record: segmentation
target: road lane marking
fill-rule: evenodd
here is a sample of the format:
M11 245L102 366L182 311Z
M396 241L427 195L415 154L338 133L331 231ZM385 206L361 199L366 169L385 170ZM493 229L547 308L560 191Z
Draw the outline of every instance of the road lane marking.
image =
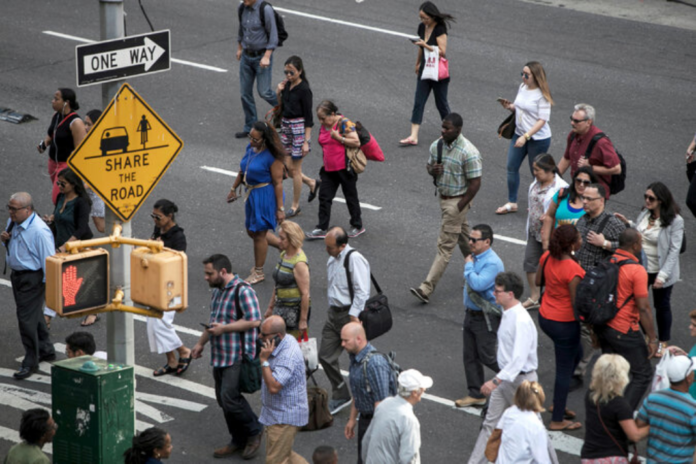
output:
M190 329L190 328L175 324L170 324L176 331L181 333L185 333L199 337L202 335L202 332L195 329ZM140 315L134 315L133 318L138 321L146 322L148 317Z
M171 61L180 64L207 70L216 72L225 73L229 70L213 66L206 65L185 60L178 59L171 57ZM53 31L43 31L43 33L49 35L65 39L79 42L84 43L96 43L97 41Z
M515 244L526 246L527 242L523 240L515 239L517 238L508 237L496 234L494 234L494 239L504 241Z
M205 166L201 166L201 169L233 177L236 177L238 173L234 171L231 171L213 167ZM360 202L360 206L363 208L378 211L382 209L382 207ZM335 197L334 200L335 201L343 203L346 203L345 199L339 197Z

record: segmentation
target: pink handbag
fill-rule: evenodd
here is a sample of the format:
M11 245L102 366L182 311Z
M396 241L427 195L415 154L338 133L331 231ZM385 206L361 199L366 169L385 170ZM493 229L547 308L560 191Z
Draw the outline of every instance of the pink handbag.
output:
M441 81L450 77L448 60L444 57L440 57L439 61L438 72L438 80Z

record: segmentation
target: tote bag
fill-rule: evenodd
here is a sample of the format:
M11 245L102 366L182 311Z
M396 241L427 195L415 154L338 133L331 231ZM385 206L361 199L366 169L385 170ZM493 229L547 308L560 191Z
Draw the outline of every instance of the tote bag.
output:
M437 46L433 46L433 50L431 51L426 48L423 48L425 62L423 72L421 76L421 80L428 80L439 81L439 49Z

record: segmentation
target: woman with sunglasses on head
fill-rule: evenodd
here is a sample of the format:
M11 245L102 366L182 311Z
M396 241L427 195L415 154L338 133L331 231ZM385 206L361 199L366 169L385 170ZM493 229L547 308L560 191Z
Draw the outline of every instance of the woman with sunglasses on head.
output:
M449 23L454 21L454 17L450 14L442 13L431 1L426 1L419 7L419 15L420 23L418 27L419 40L411 40L418 47L415 71L417 78L417 82L411 119L411 135L399 142L401 147L417 146L419 129L422 122L425 105L431 91L434 93L436 106L440 115L440 121L451 112L447 98L450 77L440 80L421 79L425 65L424 48L433 51L437 46L440 58L445 58L447 49L447 33Z
M284 72L286 77L277 87L282 116L279 134L282 143L289 157L287 164L289 176L293 179L293 198L291 208L287 211L286 218L291 218L300 213L301 209L299 205L301 192L303 183L310 187L308 202L313 201L318 192L319 180L309 178L302 173L302 160L310 151L310 142L313 124L313 97L301 58L297 56L291 56L286 60Z
M57 183L58 174L68 167L67 160L74 150L82 141L86 134L84 123L76 112L79 108L74 90L67 88L59 88L54 94L52 101L52 107L55 112L48 127L47 134L37 147L38 152L42 153L49 147L48 171L52 184L52 200L55 205L60 192Z
M239 172L227 197L227 202L233 202L241 197L237 191L243 183L246 189L243 196L245 205L245 227L254 244L254 254L255 264L245 281L252 285L266 280L263 269L266 259L269 243L277 247L278 239L271 233L285 218L285 210L283 204L283 171L286 152L275 129L265 122L257 121L253 125L249 135L250 142L241 161Z
M162 318L147 317L147 332L151 352L155 352L166 355L167 363L162 367L153 372L154 377L169 374L182 375L189 367L191 360L191 350L185 346L177 334L173 326L175 311L165 311ZM165 247L178 251L185 252L187 247L186 237L184 233L184 229L178 226L175 221L175 215L178 211L177 205L166 199L161 199L156 202L150 215L155 225L151 239L162 241ZM175 352L179 354L178 361Z
M66 252L66 242L92 239L93 234L89 226L89 222L91 207L91 201L85 189L83 181L69 168L65 168L58 174L56 183L59 191L53 215L44 216L44 221L52 226L51 228L54 233L56 249L60 252ZM82 325L87 326L94 324L99 318L95 315L89 315L83 320ZM50 319L55 316L55 312L47 308L44 312L47 324L50 329Z
M587 186L598 182L598 178L593 174L592 167L580 167L576 172L569 187L560 189L553 197L548 209L545 215L541 233L542 237L542 248L544 251L548 250L549 242L550 237L554 229L562 225L570 224L575 225L580 217L585 214L583 207L582 196Z
M679 280L680 274L679 256L684 236L684 221L680 214L680 210L668 188L662 182L654 182L648 186L644 196L644 205L634 224L618 212L614 214L620 220L641 232L642 237L643 251L647 259L647 263L642 263L647 267L648 277L648 284L653 290L653 302L656 309L656 316L659 344L655 357L661 357L671 337L671 327L672 323L671 302L672 286Z
M522 81L514 102L504 99L498 99L502 106L515 114L516 129L507 153L507 168L508 202L496 210L496 214L505 214L517 212L518 208L517 202L520 179L519 169L525 157L528 157L529 166L531 172L533 161L538 154L547 152L550 146L551 132L549 124L551 107L554 103L552 99L544 69L539 62L531 61L524 66L521 73Z

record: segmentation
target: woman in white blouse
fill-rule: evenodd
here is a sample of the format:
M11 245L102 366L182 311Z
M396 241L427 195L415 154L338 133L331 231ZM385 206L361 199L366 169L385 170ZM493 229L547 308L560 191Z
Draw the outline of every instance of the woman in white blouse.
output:
M507 409L496 427L502 431L501 441L496 464L519 463L536 463L543 464L551 462L548 447L548 435L539 413L544 411L543 404L545 400L545 394L540 384L536 381L532 382L525 380L517 388L514 398L514 405Z
M634 224L625 217L617 212L615 216L625 223L637 229L642 235L643 250L647 259L644 263L648 273L648 285L653 287L653 302L656 310L659 344L656 356L661 357L671 337L672 314L671 309L671 295L673 284L679 280L680 274L679 256L684 236L684 221L680 214L680 209L674 200L670 191L662 182L654 182L647 187L644 196L644 206Z
M499 99L501 106L515 113L516 130L508 149L507 166L508 202L496 210L496 214L505 214L517 212L518 208L517 201L520 178L519 170L524 158L528 157L529 168L531 172L533 161L537 155L548 152L551 139L551 131L549 125L551 107L554 103L549 88L544 69L538 61L527 62L522 71L522 82L514 102L504 99Z

